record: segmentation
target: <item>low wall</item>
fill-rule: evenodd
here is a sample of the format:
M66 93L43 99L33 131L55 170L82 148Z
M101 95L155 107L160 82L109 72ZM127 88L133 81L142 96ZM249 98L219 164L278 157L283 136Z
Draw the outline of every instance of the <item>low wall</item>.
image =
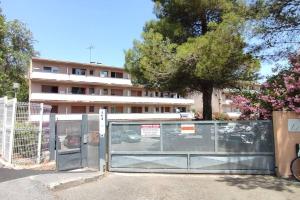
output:
M291 176L290 166L291 162L296 156L296 144L299 143L300 145L300 130L299 132L300 124L300 115L294 112L278 111L274 111L273 114L274 141L275 143L275 156L276 172L277 176L284 177L286 178ZM294 121L294 127L289 129L288 127L289 119L298 119Z

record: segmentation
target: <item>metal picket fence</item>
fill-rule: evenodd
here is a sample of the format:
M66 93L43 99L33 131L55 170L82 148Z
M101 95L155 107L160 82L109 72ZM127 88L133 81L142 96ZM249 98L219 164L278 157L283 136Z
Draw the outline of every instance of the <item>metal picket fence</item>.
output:
M36 164L47 161L49 158L49 117L51 109L51 106L38 103L19 102L15 99L8 99L5 97L0 99L0 130L1 128L0 137L1 155L4 160L10 163L18 165L27 165Z

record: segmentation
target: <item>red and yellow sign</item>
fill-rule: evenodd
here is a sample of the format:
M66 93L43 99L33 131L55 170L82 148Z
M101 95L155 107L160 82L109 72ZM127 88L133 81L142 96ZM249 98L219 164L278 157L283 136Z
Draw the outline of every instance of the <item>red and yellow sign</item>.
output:
M181 124L181 133L184 134L195 134L195 125L193 124Z

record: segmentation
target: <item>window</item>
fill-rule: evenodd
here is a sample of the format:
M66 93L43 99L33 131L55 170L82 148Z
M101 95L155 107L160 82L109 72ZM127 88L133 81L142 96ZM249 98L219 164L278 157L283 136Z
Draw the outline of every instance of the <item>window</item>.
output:
M90 70L89 73L92 77L94 75L94 71L92 70Z
M170 107L165 107L164 110L164 112L169 113L170 111Z
M84 106L72 106L71 109L71 113L86 113L86 107Z
M52 67L43 67L43 71L48 72L52 72Z
M79 75L86 75L86 69L72 68L72 74Z
M103 89L103 91L102 95L108 95L108 89Z
M159 96L159 92L155 92L155 96L158 97Z
M89 112L94 112L95 109L94 106L89 106Z
M111 77L114 78L123 78L123 73L121 72L111 72Z
M123 107L121 106L112 106L111 109L111 113L123 113Z
M108 77L108 71L100 71L100 77Z
M42 85L42 93L58 93L58 87L56 86Z
M58 69L59 68L55 67L44 66L43 69L44 72L54 73L58 73Z
M149 112L149 108L147 107L145 107L145 112L148 113Z
M159 107L156 107L155 109L155 113L156 111L158 114L159 110Z
M58 111L58 106L56 105L52 105L51 107L51 111L49 112L54 113L56 113L57 115Z
M95 88L89 88L89 94L95 94Z
M142 113L142 107L138 107L135 106L131 107L131 113Z
M103 109L106 109L108 112L108 106L103 106Z
M72 87L71 93L74 94L85 94L85 88L76 87Z
M135 90L131 90L131 96L142 96L142 91Z
M114 96L123 96L123 90L121 89L111 89L111 95Z
M180 111L181 112L186 112L186 107L178 107L178 108Z

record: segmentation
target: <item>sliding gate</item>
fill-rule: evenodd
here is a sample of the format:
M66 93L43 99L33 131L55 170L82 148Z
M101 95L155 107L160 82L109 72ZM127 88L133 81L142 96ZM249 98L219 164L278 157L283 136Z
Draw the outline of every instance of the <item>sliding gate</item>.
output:
M192 122L181 121L177 122L165 122L161 123L155 122L110 122L109 127L109 170L121 172L163 172L186 173L234 173L257 174L269 174L274 173L274 153L273 130L271 121L248 121L226 122L211 121L205 122Z

